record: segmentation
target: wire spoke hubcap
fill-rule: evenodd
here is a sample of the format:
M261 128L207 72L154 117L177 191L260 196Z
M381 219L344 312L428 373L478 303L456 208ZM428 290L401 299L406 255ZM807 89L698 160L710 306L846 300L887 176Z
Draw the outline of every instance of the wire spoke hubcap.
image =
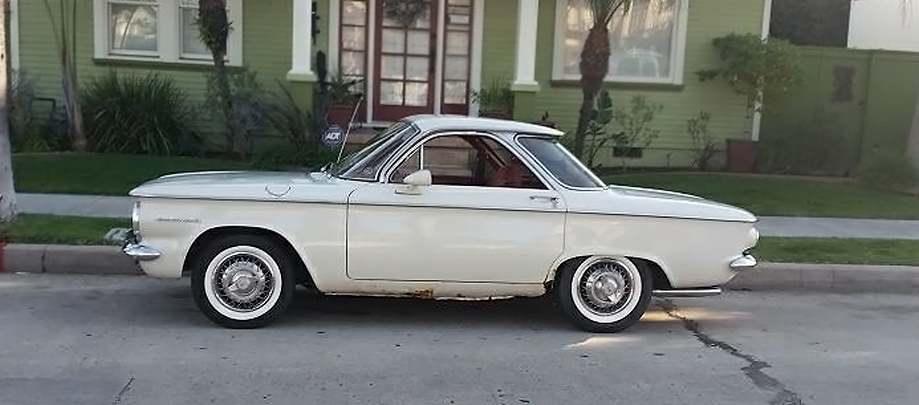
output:
M634 282L628 269L616 262L604 261L593 264L582 274L578 289L579 297L589 310L600 315L609 315L621 310L629 300L633 292Z
M275 284L268 265L258 257L245 253L240 253L231 256L222 261L216 268L213 280L213 286L217 297L222 304L235 311L246 312L257 310L268 301Z

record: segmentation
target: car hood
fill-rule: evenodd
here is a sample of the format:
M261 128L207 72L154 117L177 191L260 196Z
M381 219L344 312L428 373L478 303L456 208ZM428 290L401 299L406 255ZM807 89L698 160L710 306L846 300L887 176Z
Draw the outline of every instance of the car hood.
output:
M212 171L180 173L165 175L142 184L129 192L130 196L158 198L190 198L213 199L265 200L311 201L344 201L348 193L353 189L353 185L322 173L256 171Z
M611 185L607 191L615 201L611 202L607 201L607 212L613 214L651 216L656 217L669 217L740 222L758 222L756 216L748 211L738 207L714 201L690 194L654 189L636 187Z

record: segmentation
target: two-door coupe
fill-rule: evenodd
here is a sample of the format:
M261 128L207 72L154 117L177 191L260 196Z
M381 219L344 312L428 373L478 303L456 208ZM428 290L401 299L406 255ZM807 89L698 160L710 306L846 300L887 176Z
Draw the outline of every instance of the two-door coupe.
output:
M552 128L506 120L421 114L398 121L369 142L366 147L317 172L205 172L165 175L141 185L129 193L137 199L133 212L133 228L122 251L136 259L149 277L177 278L190 274L192 295L201 311L213 322L229 328L260 328L277 318L290 305L296 284L303 284L323 294L401 296L441 299L481 299L553 295L567 318L585 331L618 332L637 322L647 310L652 294L676 296L714 295L740 271L754 267L757 261L747 251L757 244L756 217L742 209L679 193L606 185L558 142L562 133Z

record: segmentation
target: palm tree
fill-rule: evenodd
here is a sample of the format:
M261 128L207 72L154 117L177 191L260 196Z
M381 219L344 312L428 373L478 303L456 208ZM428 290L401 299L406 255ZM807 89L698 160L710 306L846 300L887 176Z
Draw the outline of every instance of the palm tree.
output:
M237 149L237 142L240 138L239 129L233 117L233 106L232 93L229 76L226 65L226 59L229 35L232 28L227 11L226 0L199 0L199 10L196 22L201 40L212 54L214 65L214 78L218 97L220 101L220 106L226 126L225 131L227 153L231 154L235 151L242 153Z
M579 66L581 76L582 100L573 147L573 153L580 158L583 154L586 135L595 100L609 71L609 59L611 55L609 33L609 23L619 10L627 11L630 7L633 0L582 0L588 7L593 18L592 25L588 32L581 54Z

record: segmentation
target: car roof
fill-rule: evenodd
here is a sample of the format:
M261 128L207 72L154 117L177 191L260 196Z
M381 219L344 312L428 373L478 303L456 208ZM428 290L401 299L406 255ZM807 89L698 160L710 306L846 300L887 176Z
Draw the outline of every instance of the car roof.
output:
M403 117L404 121L412 122L423 132L442 130L466 130L490 132L508 132L557 137L563 136L564 132L544 126L516 121L499 119L458 115L430 114L422 114Z

